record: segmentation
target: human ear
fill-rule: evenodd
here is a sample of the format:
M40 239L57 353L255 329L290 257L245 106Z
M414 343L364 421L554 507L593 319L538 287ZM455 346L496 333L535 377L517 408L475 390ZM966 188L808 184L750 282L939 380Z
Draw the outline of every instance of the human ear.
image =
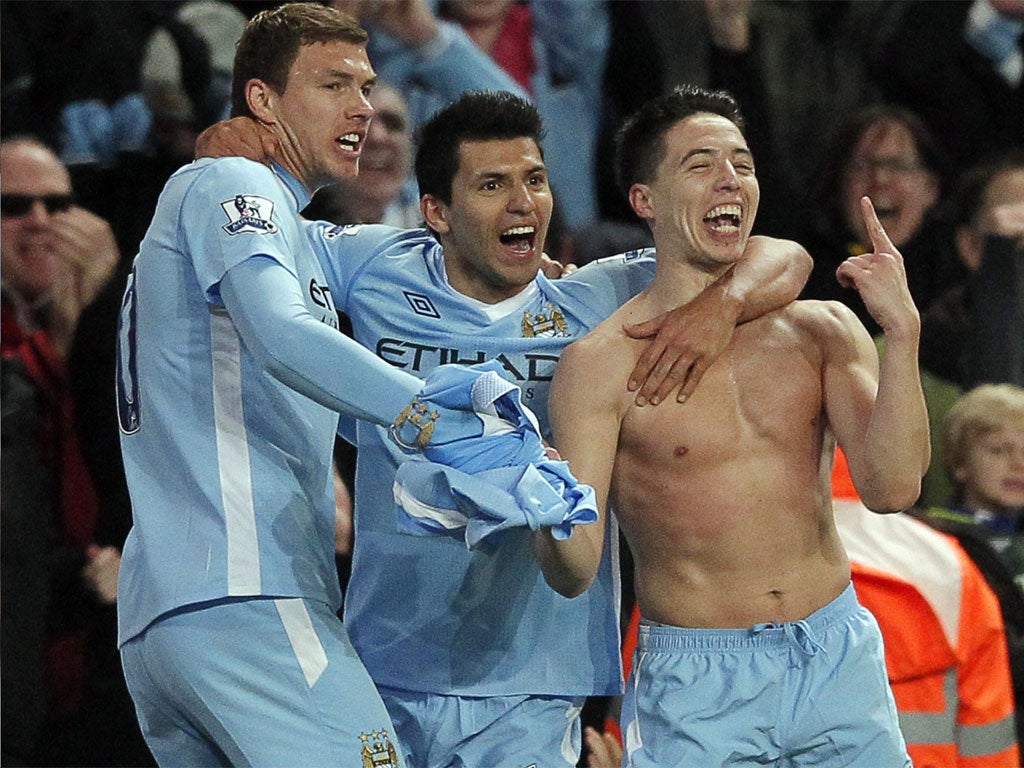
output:
M245 92L246 100L252 115L262 122L272 124L277 122L276 109L277 94L269 84L257 78L252 78L245 85Z
M628 198L631 206L637 215L643 219L654 219L654 214L653 207L651 202L652 194L650 189L647 185L641 184L635 184L630 187Z
M445 233L449 232L451 228L447 220L447 205L435 196L430 194L422 196L420 203L420 207L424 220L429 228L438 233Z
M955 233L955 239L958 255L965 266L973 272L981 266L983 248L982 238L970 226L960 226Z

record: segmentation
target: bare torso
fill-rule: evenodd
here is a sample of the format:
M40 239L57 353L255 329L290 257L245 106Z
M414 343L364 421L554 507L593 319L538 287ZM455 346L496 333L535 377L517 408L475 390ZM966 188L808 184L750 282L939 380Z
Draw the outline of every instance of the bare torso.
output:
M708 370L694 394L682 405L671 399L655 407L637 407L623 385L620 434L609 499L634 554L636 589L641 612L647 620L688 627L746 627L758 623L800 620L836 597L849 582L849 566L832 519L829 480L833 440L823 413L821 325L830 321L828 310L819 302L799 302L738 327L729 348ZM626 377L644 343L628 339L617 329L633 315L629 304L599 330L615 377Z

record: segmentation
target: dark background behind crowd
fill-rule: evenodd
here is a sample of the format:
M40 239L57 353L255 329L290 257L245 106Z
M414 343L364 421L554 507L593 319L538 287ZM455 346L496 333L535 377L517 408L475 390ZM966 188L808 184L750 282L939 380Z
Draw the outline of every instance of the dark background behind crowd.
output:
M486 53L491 71L474 73L534 99L547 124L546 154L558 208L549 255L578 264L651 242L613 183L611 161L613 131L642 101L688 81L731 91L743 107L762 190L757 233L797 239L816 260L804 297L843 300L877 333L855 293L839 288L834 270L846 257L871 249L855 201L867 193L906 264L910 286L923 318L921 359L936 451L919 507L955 507L960 501L943 462L942 424L959 395L984 381L1024 386L1024 86L1022 82L1023 0L496 0L469 2L339 0L336 5L359 14L371 35L370 57L382 80L359 178L317 195L308 214L342 223L417 224L416 191L409 175L414 129L458 87L474 87L476 80L443 81L425 62L441 28L465 36ZM63 211L57 203L18 208L15 162L4 159L3 372L2 556L2 748L4 765L152 765L135 723L115 650L114 596L96 572L112 573L132 516L120 461L112 388L117 318L124 281L168 175L191 159L196 135L227 114L234 43L249 17L276 2L0 0L0 129L4 143L31 137L54 152L55 170L65 169L76 204L110 225L78 249L117 248L93 291L69 313L55 282L28 290L7 263L35 221ZM339 566L344 580L352 452L339 444ZM416 13L417 27L395 24L397 6ZM1023 617L1015 651L1024 655Z

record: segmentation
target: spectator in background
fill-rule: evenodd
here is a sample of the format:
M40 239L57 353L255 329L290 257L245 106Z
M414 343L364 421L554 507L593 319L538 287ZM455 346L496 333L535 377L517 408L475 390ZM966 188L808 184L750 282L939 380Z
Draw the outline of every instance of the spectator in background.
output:
M12 138L0 144L0 272L2 279L2 350L3 445L2 492L2 582L3 752L5 764L40 762L47 765L138 764L152 760L141 744L113 647L114 609L120 552L104 541L106 509L101 505L78 441L76 409L67 359L84 311L108 282L118 261L118 251L108 223L75 204L69 173L51 149L31 138Z
M538 107L546 126L545 146L552 185L565 226L572 231L597 218L595 167L602 95L602 78L608 41L607 5L597 1L516 3L512 0L488 0L481 2L414 0L418 16L424 20L422 34L411 35L412 27L398 28L384 15L388 8L405 4L383 3L385 11L363 16L371 35L370 55L381 77L400 89L409 101L414 123L418 125L466 89L505 90L531 99ZM446 57L462 59L463 81L469 73L482 81L477 86L434 79L426 83L422 70L429 72L442 51Z
M957 0L942 2L891 3L899 17L887 44L873 49L870 70L887 100L907 106L921 115L956 168L965 170L995 151L1024 146L1024 89L1021 34L1024 29L1024 2L1020 0Z
M880 329L854 290L842 287L836 279L836 269L847 258L870 251L870 240L860 216L860 198L870 196L880 221L904 258L908 283L916 306L924 309L959 273L949 259L940 258L942 240L932 217L943 194L945 165L931 136L919 118L905 109L882 104L862 109L850 117L839 132L809 199L808 211L792 222L790 235L802 242L814 256L815 267L802 296L806 298L841 301L852 309L874 337Z
M956 541L903 514L873 516L862 503L851 481L845 456L838 450L832 472L832 492L837 528L851 562L852 578L859 600L878 620L885 644L886 668L898 711L901 730L914 766L1001 768L1019 765L1019 739L1015 721L1015 698L1007 647L1009 630L1003 620L999 600L974 562Z
M407 103L399 90L379 80L368 98L375 113L369 127L361 158L358 176L344 179L317 192L303 214L308 219L329 221L336 224L377 223L402 228L417 228L422 220L415 184L410 180L412 165L412 127Z
M1024 702L1024 534L1021 529L1024 512L1024 389L1010 384L984 384L970 391L958 400L948 413L943 434L945 467L955 490L951 508L931 507L915 513L932 526L955 536L978 566L999 598L1005 624L1017 702ZM1024 738L1024 723L1018 722L1019 738Z
M953 238L957 256L969 273L969 279L946 290L922 316L921 365L959 386L970 387L982 382L1008 382L1024 387L1024 147L1004 152L978 165L962 176L951 196Z
M1012 571L1014 579L1024 592L1024 389L1008 384L986 384L975 388L958 400L948 414L944 434L946 469L956 489L952 510L931 510L925 519L940 525L945 520L957 524L949 530L958 534L966 526L989 542Z

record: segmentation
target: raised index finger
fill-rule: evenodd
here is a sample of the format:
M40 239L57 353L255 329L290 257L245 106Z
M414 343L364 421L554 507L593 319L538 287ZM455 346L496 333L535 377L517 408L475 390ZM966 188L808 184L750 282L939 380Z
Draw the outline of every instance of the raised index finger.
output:
M872 243L873 249L876 253L885 252L893 252L895 248L880 222L878 218L872 203L868 196L863 196L860 201L864 220L866 228Z

